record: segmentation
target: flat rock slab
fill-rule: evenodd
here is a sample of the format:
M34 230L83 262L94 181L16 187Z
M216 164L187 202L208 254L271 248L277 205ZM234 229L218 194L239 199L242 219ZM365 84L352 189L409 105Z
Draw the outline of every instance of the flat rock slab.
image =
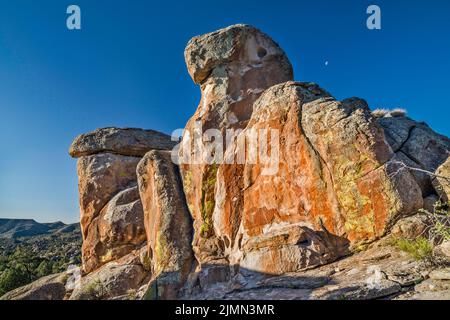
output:
M47 276L39 279L25 286L18 288L7 293L4 296L0 297L0 300L63 300L66 293L65 285L68 277L65 273L60 273Z
M163 133L157 131L131 128L121 128L109 127L95 130L89 133L79 135L73 142L70 148L69 153L73 158L106 152L129 156L143 157L149 150L169 150L173 148L177 142L171 141L171 137Z
M97 300L112 299L129 294L141 287L149 275L140 263L138 250L118 260L112 261L82 278L75 288L69 300Z
M281 276L270 276L266 274L243 269L228 282L214 283L186 292L185 299L224 299L235 300L256 299L265 300L280 299L303 300L345 300L400 299L411 297L425 299L436 295L436 291L445 292L450 284L448 281L424 280L423 276L430 268L426 265L413 259L395 247L384 244L384 240L373 244L368 250L353 255L333 263L308 270L300 272L287 273Z

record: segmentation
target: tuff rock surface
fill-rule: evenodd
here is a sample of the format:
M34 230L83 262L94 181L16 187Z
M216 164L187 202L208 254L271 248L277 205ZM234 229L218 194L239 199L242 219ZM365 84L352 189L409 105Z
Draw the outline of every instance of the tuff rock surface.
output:
M187 203L194 220L194 242L193 246L197 259L203 262L219 259L223 254L223 245L213 232L211 217L215 195L217 165L213 164L215 159L206 163L201 159L207 152L197 158L195 151L199 150L198 146L199 140L195 135L200 135L200 140L205 133L208 140L214 139L208 133L208 129L217 129L225 135L226 129L243 129L251 116L254 102L261 94L265 90L273 85L293 79L292 66L282 49L265 34L253 27L246 25L234 25L221 30L193 38L188 44L185 51L185 59L188 70L195 83L200 84L201 94L201 100L196 112L188 122L182 144L180 149L181 171Z
M73 142L68 153L73 157L78 158L84 156L102 153L113 153L122 155L142 157L150 150L158 149L161 150L171 150L175 144L168 135L152 130L146 130L134 128L121 128L110 127L98 129L89 133L78 136Z
M148 254L151 258L152 281L150 285L148 297L154 299L172 299L176 298L178 290L185 282L190 271L193 261L193 256L191 247L192 235L192 221L185 200L178 168L172 163L170 151L149 151L140 162L137 169L139 188L144 210L145 227L147 238Z
M240 135L248 135L252 130L273 129L279 131L279 165L272 174L264 175L262 171L269 169L271 163L220 166L217 172L214 208L212 218L215 234L225 245L225 256L231 263L270 274L279 274L312 267L331 262L348 253L348 247L375 240L386 234L390 226L399 218L413 213L423 206L421 191L411 174L392 161L394 155L384 138L383 130L371 116L366 103L362 100L354 98L339 102L315 84L287 82L267 89L254 104L253 113L247 126ZM237 153L238 143L228 151L232 155ZM301 228L303 236L294 236Z
M81 278L77 283L70 297L70 300L92 300L115 299L133 299L136 293L148 280L149 274L141 263L139 252L137 250L121 258L110 262Z
M144 222L144 214L137 185L136 167L144 154L153 149L170 150L174 145L169 136L153 130L108 128L102 128L89 133L78 136L71 145L69 152L71 156L78 158L77 166L79 185L80 216L83 239L82 255L83 265L83 272L87 274L97 269L108 262L118 259L141 247L146 241Z
M101 211L98 217L94 218L91 224L82 248L84 267L85 272L89 272L96 269L107 262L117 259L142 246L146 240L144 222L143 210L137 185L121 191L115 195Z
M218 299L241 300L252 299L327 300L347 300L356 299L360 300L375 299L403 299L408 296L419 294L422 289L416 285L430 278L432 269L425 264L414 260L394 246L379 241L374 243L366 250L339 261L306 271L285 273L279 276L273 276L249 270L243 270L231 277L230 281L209 283L202 286L198 285L190 290L186 291L182 297L186 299ZM448 299L448 280L432 280L435 285L432 291L428 289L427 293L436 295L444 293Z
M399 160L405 163L406 166L413 168L411 171L422 190L423 198L436 192L432 184L433 176L429 173L433 174L447 160L450 155L450 139L435 132L426 124L422 122L417 122L405 116L399 117L390 117L380 118L378 121L384 129L386 139L395 153L399 156Z

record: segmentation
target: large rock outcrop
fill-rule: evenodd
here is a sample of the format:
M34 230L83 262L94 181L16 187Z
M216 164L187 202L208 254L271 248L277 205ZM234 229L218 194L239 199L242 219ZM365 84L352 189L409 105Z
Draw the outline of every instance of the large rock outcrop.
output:
M176 298L180 287L184 284L191 269L193 258L191 246L192 236L192 223L185 199L178 167L172 163L170 151L151 151L144 156L137 169L139 188L144 210L144 216L148 250L151 259L152 281L148 298L157 299L172 299Z
M400 216L411 214L423 205L421 191L411 174L393 161L394 153L386 142L383 129L371 115L366 103L362 100L354 98L339 102L314 84L279 83L291 80L292 74L288 59L276 44L258 31L248 26L237 25L195 38L189 42L185 54L188 70L195 82L201 84L202 98L195 114L188 122L179 153L183 180L188 206L193 216L195 234L193 247L200 264L210 264L218 260L233 264L241 262L243 266L259 266L262 271L277 274L328 262L346 253L349 241L353 246L380 238ZM249 153L238 148L249 146L238 142L258 133L265 129L265 139L280 140L280 160L275 174L264 175L266 165L249 163ZM208 149L204 142L222 140L225 154L217 149ZM290 267L288 263L281 267L271 262L275 257L296 260ZM246 154L245 160L235 158L240 154ZM229 136L230 129L235 135Z
M180 144L170 153L174 144L167 135L149 130L105 128L77 137L69 153L78 158L78 167L83 250L83 276L71 295L70 299L113 299L242 298L357 299L389 297L425 279L423 267L380 238L392 232L394 236L413 238L428 231L426 216L411 216L424 206L429 207L437 198L436 192L442 181L430 178L433 171L444 177L448 174L449 139L437 134L425 125L404 117L374 118L364 100L353 98L338 101L316 84L294 82L291 64L282 49L264 33L249 25L236 25L191 39L187 45L185 58L189 74L201 89L201 101L195 113L187 124ZM338 262L334 260L359 250L365 251Z
M137 185L136 167L144 154L153 149L169 149L174 145L169 136L152 130L109 128L103 128L77 137L70 148L70 154L75 157L79 157L77 164L82 234L83 238L82 256L84 273L89 273L109 262L124 256L132 251L141 247L145 242L144 215Z
M215 139L207 129L215 129L224 134L227 129L243 129L251 116L254 102L264 90L276 84L293 79L293 73L291 64L281 48L265 34L253 27L246 25L235 25L224 29L194 38L188 42L185 52L185 59L189 73L194 81L200 85L202 96L197 110L186 126L180 153L181 170L187 202L194 220L195 231L194 240L194 248L197 258L202 261L220 258L223 246L214 235L211 218L217 167L214 163L216 157L220 157L219 152L211 156L211 151L203 150L199 143L205 133L206 141Z
M355 246L361 243L372 241L384 235L388 229L399 217L413 213L422 206L422 197L419 187L409 172L391 162L394 155L385 141L383 131L371 115L366 103L362 100L354 98L338 102L315 84L289 82L271 87L255 102L252 116L241 136L248 138L252 133L268 131L267 136L259 134L259 147L264 140L271 142L268 135L276 135L275 143L270 146L270 153L279 155L275 162L265 161L261 157L259 163L246 163L242 165L224 165L218 169L213 218L215 232L223 241L232 263L239 263L244 267L267 273L282 274L327 263L347 253L349 243ZM242 153L237 143L228 153L232 155Z

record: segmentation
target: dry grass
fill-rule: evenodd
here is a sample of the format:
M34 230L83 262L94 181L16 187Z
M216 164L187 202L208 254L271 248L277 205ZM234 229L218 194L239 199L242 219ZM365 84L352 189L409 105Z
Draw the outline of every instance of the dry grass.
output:
M400 108L396 108L392 110L384 109L376 109L372 111L372 115L377 118L390 117L403 117L407 115L407 111L404 109Z

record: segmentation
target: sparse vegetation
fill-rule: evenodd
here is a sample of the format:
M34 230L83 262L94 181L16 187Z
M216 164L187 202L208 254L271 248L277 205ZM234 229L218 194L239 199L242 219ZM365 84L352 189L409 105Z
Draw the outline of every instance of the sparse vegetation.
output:
M399 249L410 254L415 259L424 261L433 264L439 264L439 258L434 256L434 246L446 241L450 241L450 203L445 203L438 201L434 206L433 212L430 212L424 209L419 210L430 218L427 230L427 234L411 240L411 239L400 238L395 240L394 243Z
M389 112L389 110L385 109L376 109L372 111L372 115L377 118L382 118L386 116Z
M407 111L404 109L400 108L396 108L391 110L387 109L376 109L372 111L372 115L377 118L390 117L403 117L407 115Z
M424 209L420 211L426 214L430 217L430 223L429 240L433 243L440 243L445 240L450 241L450 202L445 202L439 201L434 204L433 212L430 212Z
M104 297L106 293L106 289L104 285L100 280L96 280L87 286L84 293L85 299L90 300L100 300Z
M433 246L427 238L422 236L412 240L403 238L397 239L394 244L401 250L411 255L414 259L429 262L433 260Z
M212 216L215 204L214 197L215 187L217 176L218 167L216 164L212 164L207 170L204 180L202 184L201 207L202 224L200 229L200 233L202 237L207 238L211 235L212 231Z

